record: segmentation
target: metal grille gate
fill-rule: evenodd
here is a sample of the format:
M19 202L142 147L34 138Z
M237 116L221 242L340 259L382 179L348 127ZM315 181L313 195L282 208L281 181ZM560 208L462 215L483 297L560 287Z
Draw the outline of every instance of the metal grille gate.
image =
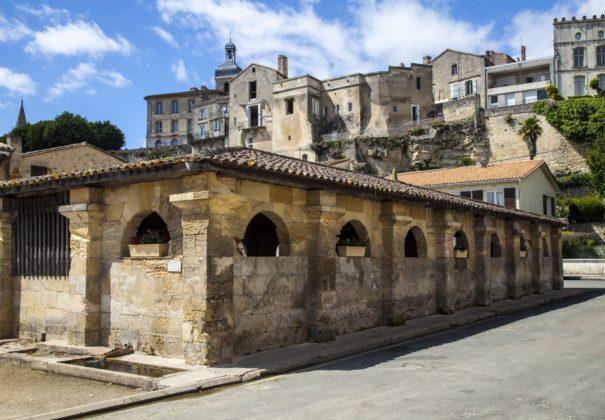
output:
M15 199L16 209L16 219L13 232L13 251L12 258L13 276L67 276L69 272L70 261L69 226L69 221L58 212L58 207L69 203L69 197L67 192L20 198Z

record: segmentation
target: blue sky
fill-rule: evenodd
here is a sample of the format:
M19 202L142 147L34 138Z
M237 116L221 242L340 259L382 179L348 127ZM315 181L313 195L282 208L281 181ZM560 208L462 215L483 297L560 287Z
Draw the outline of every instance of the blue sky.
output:
M293 0L267 1L235 0L109 0L102 1L59 0L45 2L1 0L0 12L0 133L9 132L15 123L22 94L29 122L53 118L64 111L80 114L91 120L110 120L125 132L128 149L144 145L146 122L146 105L143 97L150 94L179 91L204 84L213 88L213 70L224 61L224 45L230 35L238 49L238 63L243 68L252 61L276 67L276 56L283 53L289 57L290 75L309 74L322 78L357 72L374 71L402 63L421 62L424 55L435 56L448 47L477 53L490 49L507 52L517 57L521 40L527 45L529 58L552 54L552 21L554 17L605 14L604 0L521 1L511 0Z

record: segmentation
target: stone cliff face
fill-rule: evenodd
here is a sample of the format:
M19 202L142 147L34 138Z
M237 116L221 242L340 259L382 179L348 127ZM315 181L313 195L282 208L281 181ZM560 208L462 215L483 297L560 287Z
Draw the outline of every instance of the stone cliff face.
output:
M430 169L455 166L458 161L465 158L477 161L486 159L489 153L489 146L483 125L470 119L458 122L435 122L412 129L404 135L396 137L362 137L350 140L342 140L318 144L317 149L321 160L331 162L342 160L339 166L347 166L347 160L349 169L372 173L383 176L391 173L394 168L399 172L426 169Z

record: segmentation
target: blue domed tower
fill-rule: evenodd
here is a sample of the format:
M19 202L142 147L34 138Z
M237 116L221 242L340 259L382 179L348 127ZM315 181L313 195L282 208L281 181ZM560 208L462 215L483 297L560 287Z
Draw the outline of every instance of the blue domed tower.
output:
M236 47L231 40L225 45L225 62L215 69L215 89L229 94L229 81L243 70L236 64Z

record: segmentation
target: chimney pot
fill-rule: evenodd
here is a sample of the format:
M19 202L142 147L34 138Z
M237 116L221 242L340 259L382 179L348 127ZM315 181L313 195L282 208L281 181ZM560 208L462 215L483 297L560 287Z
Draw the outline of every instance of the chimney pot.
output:
M287 80L288 76L288 58L284 55L279 55L278 58L278 70Z
M430 64L432 59L433 58L429 55L427 55L423 57L423 64Z

